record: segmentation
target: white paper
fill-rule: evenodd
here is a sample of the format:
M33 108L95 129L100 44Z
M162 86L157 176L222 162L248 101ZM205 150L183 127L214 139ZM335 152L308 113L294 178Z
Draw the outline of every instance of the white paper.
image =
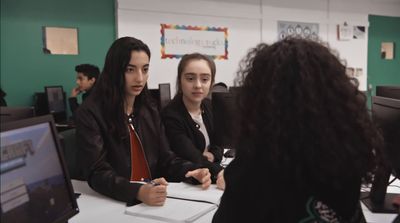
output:
M135 216L148 218L174 223L179 223L192 222L211 211L218 207L214 204L207 203L201 202L196 202L178 199L171 198L167 198L163 206L150 206L143 203L133 206L126 208L125 213L126 214Z

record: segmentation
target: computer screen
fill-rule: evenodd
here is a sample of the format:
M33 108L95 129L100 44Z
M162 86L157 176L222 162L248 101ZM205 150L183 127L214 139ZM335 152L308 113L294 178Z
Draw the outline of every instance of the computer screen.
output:
M0 161L1 195L1 223L16 222L22 223L25 222L66 222L69 218L78 213L78 208L70 180L60 148L52 117L49 115L1 124L0 142L1 162Z
M35 116L35 112L34 107L0 107L0 122L2 123L19 120L27 118L30 118Z
M53 116L56 122L62 122L67 120L66 109L66 100L64 95L63 88L62 86L46 86L45 89L45 93L47 101L48 110L50 114L53 114Z
M386 97L391 98L400 99L400 86L376 86L376 96Z
M212 106L213 116L214 132L215 144L222 147L226 149L235 149L235 144L237 125L237 116L238 112L237 111L236 98L235 93L227 92L212 92Z
M397 209L391 204L391 202L395 195L386 192L389 180L391 174L394 174L398 179L400 176L400 100L396 99L382 97L376 96L372 96L372 116L374 121L382 131L384 142L384 159L386 166L380 166L375 174L371 188L371 192L369 194L365 194L366 198L362 200L372 212L391 213L397 213Z
M160 105L161 109L165 107L171 100L171 96L170 83L162 83L160 84L159 85L159 95Z

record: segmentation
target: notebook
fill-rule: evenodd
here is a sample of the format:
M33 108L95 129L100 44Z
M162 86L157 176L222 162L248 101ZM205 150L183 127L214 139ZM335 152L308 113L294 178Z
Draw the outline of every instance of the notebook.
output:
M220 198L223 192L222 190L217 189L215 185L211 185L209 189L205 190L201 189L201 187L184 183L169 183L167 190L167 198L163 206L150 206L143 203L126 208L125 214L174 223L185 223L194 222L195 220L212 211L218 207Z

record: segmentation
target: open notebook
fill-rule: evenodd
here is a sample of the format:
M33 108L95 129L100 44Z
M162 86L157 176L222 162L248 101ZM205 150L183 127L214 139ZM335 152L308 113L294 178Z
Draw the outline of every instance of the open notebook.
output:
M184 183L169 183L167 190L168 195L165 203L162 207L149 206L143 203L126 208L125 213L131 215L148 218L174 223L194 222L197 219L218 207L220 198L224 192L218 189L212 184L208 190L202 190L201 187Z

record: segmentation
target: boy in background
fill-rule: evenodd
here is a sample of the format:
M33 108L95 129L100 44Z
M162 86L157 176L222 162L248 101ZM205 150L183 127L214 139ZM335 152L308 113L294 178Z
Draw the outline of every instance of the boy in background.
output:
M80 64L75 67L75 71L77 72L76 77L76 82L77 86L71 90L71 94L69 98L69 102L70 108L72 113L76 112L75 111L79 106L77 99L77 97L80 93L84 92L82 96L82 102L88 95L89 97L90 92L96 81L100 72L98 67L90 64Z

